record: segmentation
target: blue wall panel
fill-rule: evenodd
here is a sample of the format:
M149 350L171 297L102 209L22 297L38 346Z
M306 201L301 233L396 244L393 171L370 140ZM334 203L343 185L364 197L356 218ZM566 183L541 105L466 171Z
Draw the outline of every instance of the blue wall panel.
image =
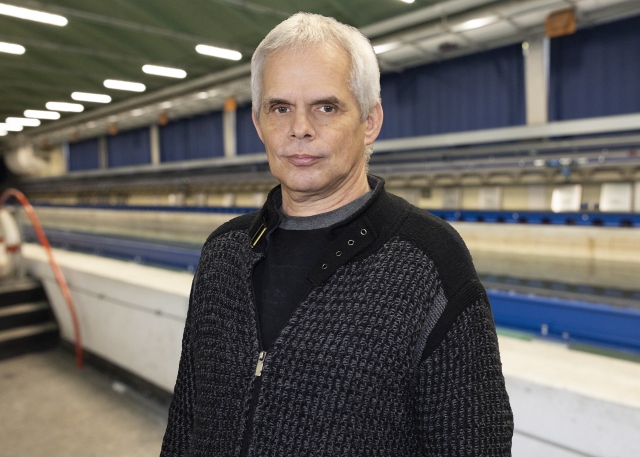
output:
M150 136L148 127L122 132L108 138L108 163L109 167L116 167L146 164L150 164Z
M381 79L381 96L385 116L379 139L394 138L519 125L525 123L525 104L524 71L521 45L514 45L463 57L413 68L399 73L384 74Z
M565 120L640 112L640 90L637 85L640 75L640 16L631 18L578 31L576 34L553 39L551 43L549 116L549 120Z
M68 167L69 171L74 171L98 169L99 167L99 140L96 138L70 143L69 144L69 156Z
M265 151L265 148L256 131L251 116L251 104L242 107L238 107L236 114L237 149L237 155L256 153Z
M161 162L166 162L217 157L224 156L222 117L222 112L214 112L189 118L177 120L160 127L160 148Z

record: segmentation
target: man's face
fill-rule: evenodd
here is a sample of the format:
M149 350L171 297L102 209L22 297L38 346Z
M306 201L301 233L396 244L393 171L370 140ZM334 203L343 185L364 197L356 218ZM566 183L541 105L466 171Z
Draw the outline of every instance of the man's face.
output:
M309 195L329 195L365 171L364 145L372 144L378 134L382 118L381 108L377 107L365 122L361 122L357 101L348 86L349 74L349 56L344 50L330 46L319 46L296 50L278 51L267 57L264 68L260 117L254 120L258 133L265 145L272 174L281 182L284 190Z

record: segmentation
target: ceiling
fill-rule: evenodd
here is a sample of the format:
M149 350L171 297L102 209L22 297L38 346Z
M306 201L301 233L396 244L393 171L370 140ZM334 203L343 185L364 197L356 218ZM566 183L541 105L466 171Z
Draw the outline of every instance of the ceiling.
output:
M24 55L0 54L0 122L8 116L22 116L25 109L44 109L47 101L71 101L70 94L75 91L108 94L116 102L138 94L108 89L102 85L105 78L139 82L147 86L146 92L153 92L182 80L145 74L140 68L147 63L183 69L187 72L187 80L248 62L255 47L274 26L292 14L302 10L335 17L341 21L361 27L434 4L439 0L416 0L412 5L396 0L298 0L252 1L234 0L112 0L108 1L80 0L25 1L0 0L4 3L62 15L68 19L68 25L61 27L0 15L0 41L19 44L26 48ZM241 51L243 56L240 62L201 55L194 50L199 43ZM86 110L100 105L85 102Z
M224 91L216 98L199 97L202 91L224 82L230 84L228 91L241 94L248 74L248 63L255 47L274 26L295 12L305 11L328 15L359 28L376 44L393 43L393 49L379 55L382 71L393 71L431 61L525 40L529 35L542 32L545 18L550 12L571 7L576 9L579 27L640 13L640 0L416 0L411 5L398 0L190 0L186 1L164 0L63 0L39 1L0 0L4 3L61 15L68 19L68 25L60 27L0 15L0 42L18 43L27 49L23 55L0 53L0 123L8 116L22 117L25 109L44 110L46 101L70 101L74 91L107 94L114 100L108 105L84 102L85 113L64 113L59 121L46 121L38 128L27 128L21 133L33 137L46 134L50 139L69 138L70 130L91 136L106 130L115 113L123 126L152 122L170 99L186 108L168 115L175 117L212 108L214 103L222 103ZM199 43L240 51L243 57L239 62L201 55L194 50ZM183 69L188 73L184 80L144 74L141 67L147 63ZM108 89L103 86L104 79L118 79L146 84L145 94ZM458 25L470 19L492 16L493 22L472 30L461 30Z

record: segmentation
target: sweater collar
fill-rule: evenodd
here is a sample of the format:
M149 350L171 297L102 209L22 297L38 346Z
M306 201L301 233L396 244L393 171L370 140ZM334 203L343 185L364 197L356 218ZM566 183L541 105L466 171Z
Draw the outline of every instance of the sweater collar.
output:
M384 244L401 225L409 211L410 206L406 202L398 204L401 199L392 196L385 191L383 179L369 174L368 179L372 190L372 194L368 201L359 209L344 220L337 223L329 228L330 245L313 268L307 273L307 277L313 284L318 285L324 282L341 266L345 264L355 257L363 257L374 251ZM278 227L279 221L277 193L279 185L269 193L266 203L258 213L249 231L249 236L251 247L255 252L262 253L266 250L271 233Z

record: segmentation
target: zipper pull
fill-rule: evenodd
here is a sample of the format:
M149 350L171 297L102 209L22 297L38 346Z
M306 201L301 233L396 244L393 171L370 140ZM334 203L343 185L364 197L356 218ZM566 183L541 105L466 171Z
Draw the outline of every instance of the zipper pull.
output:
M259 353L259 355L255 372L255 376L257 377L261 376L264 360L266 356L266 351L263 351Z

